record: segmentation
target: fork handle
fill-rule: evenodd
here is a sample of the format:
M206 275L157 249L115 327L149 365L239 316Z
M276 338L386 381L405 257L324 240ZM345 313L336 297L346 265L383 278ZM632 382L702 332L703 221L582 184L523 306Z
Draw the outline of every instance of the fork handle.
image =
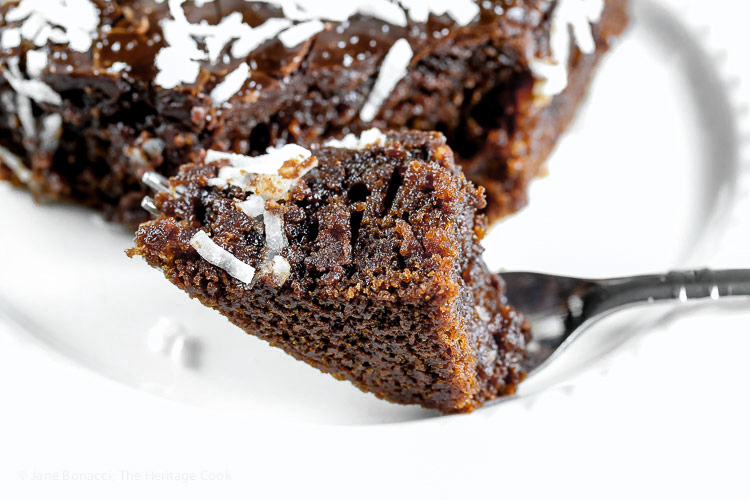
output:
M725 297L750 296L750 269L725 270L715 271L705 269L694 271L677 271L662 275L649 275L596 281L599 297L594 311L589 311L594 315L627 305L669 300L679 300L683 302L701 299L711 299L718 300Z

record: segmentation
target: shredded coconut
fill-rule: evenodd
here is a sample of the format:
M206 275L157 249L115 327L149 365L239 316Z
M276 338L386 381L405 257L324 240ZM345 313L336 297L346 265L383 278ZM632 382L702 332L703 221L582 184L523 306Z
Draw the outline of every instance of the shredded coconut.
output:
M160 24L168 45L160 50L155 61L158 72L154 82L165 88L173 88L179 85L195 83L200 72L201 61L208 60L215 63L224 49L234 40L231 51L233 57L238 58L246 57L256 48L292 25L288 19L272 18L256 28L251 27L243 21L241 13L235 12L223 18L219 24L211 25L204 21L198 24L189 23L181 6L186 0L169 0L168 4L172 19L163 19ZM199 37L205 45L206 51L202 50L198 43Z
M407 26L407 16L397 3L386 0L267 0L266 2L277 6L281 8L285 17L295 21L326 20L338 22L344 22L356 14L368 15L386 22L399 26Z
M209 60L215 63L223 50L231 44L231 55L235 58L244 58L263 43L276 37L287 47L295 47L325 29L324 21L345 22L353 16L358 14L372 17L393 25L404 27L408 24L407 10L414 21L426 23L430 14L441 15L447 14L462 26L469 24L481 11L475 0L346 0L266 0L266 2L282 9L284 18L270 18L261 25L254 28L243 22L241 13L235 12L225 17L215 26L203 21L197 24L188 22L182 7L185 0L168 0L171 19L162 19L161 24L167 46L161 49L156 58L157 76L154 82L165 88L173 88L178 85L195 83L200 72L201 61ZM9 43L13 42L15 35L9 34ZM198 39L204 43L205 50L198 44Z
M364 132L359 136L352 134L346 135L343 139L339 140L332 139L324 143L325 148L326 147L354 150L363 150L373 145L378 144L384 145L387 141L387 136L380 130L376 128L373 128Z
M13 89L20 95L27 97L38 103L45 103L59 106L63 103L61 96L45 83L39 80L27 80L23 78L20 72L17 58L13 57L8 60L8 70L4 71L4 76Z
M14 48L20 46L21 38L31 41L38 46L46 45L50 41L57 43L67 44L72 50L79 52L86 52L91 48L93 40L96 36L100 18L99 11L91 0L21 0L17 5L9 10L5 17L6 22L24 21L22 28L18 34L3 35L2 48Z
M150 351L155 353L162 354L168 353L177 337L184 335L184 326L180 323L170 318L162 317L157 322L147 333L147 346Z
M154 80L156 84L164 88L173 88L179 85L188 83L195 82L200 72L200 63L191 59L184 51L179 48L173 47L165 47L156 55L155 64L159 71Z
M21 31L17 28L6 28L3 32L0 38L0 47L5 50L15 48L19 46L22 42Z
M325 29L325 24L318 20L311 20L313 21L304 22L286 30L279 35L279 39L286 47L291 48L299 45Z
M570 29L573 33L573 40L581 51L585 54L593 54L597 48L593 35L591 24L599 22L604 8L604 0L561 0L556 7L551 19L550 36L550 52L551 56L549 60L536 60L531 62L530 66L533 72L540 80L534 87L535 95L545 101L561 93L567 88L571 40Z
M26 54L26 71L30 78L37 80L40 78L44 70L48 65L48 56L45 50L29 50Z
M256 271L255 268L241 261L232 254L221 247L211 240L209 236L203 231L199 230L190 240L190 244L199 254L203 259L216 266L224 270L233 277L247 284L251 284Z
M230 165L219 170L218 177L208 180L209 185L217 187L235 186L246 192L252 192L266 199L280 200L286 199L291 189L297 181L309 171L317 166L317 159L311 159L311 151L296 145L287 145L280 148L269 148L266 155L255 157L209 150L206 155L206 161L210 163L215 161L228 160Z
M357 13L376 18L388 23L398 26L406 26L408 21L406 14L397 3L394 3L387 0L359 0L355 2L350 2L347 0L343 0L343 2L351 4L356 10L348 16L347 19ZM307 0L316 3L316 5L324 3L322 2L315 2L315 0ZM320 5L321 10L326 6Z
M317 166L317 162L310 151L297 145L287 145L280 148L269 148L266 155L255 157L209 150L204 160L209 163L220 161L228 161L230 165L219 169L218 177L208 180L209 185L218 187L235 186L251 194L243 201L234 205L251 219L258 219L262 217L265 234L266 260L260 268L260 275L270 272L283 283L289 277L289 263L284 259L279 260L280 253L288 244L284 228L283 220L279 215L269 212L266 207L266 200L281 200L287 198L293 185L309 171Z
M170 318L162 317L157 322L148 332L146 341L148 349L153 353L168 356L172 361L176 365L188 368L196 368L198 364L198 360L201 346L198 340L188 335L185 326L178 321Z
M7 166L22 183L27 184L31 179L31 171L27 168L19 157L11 152L3 146L0 146L0 159L6 167Z
M245 201L237 203L237 207L250 218L253 219L260 217L264 214L266 207L266 201L263 197L252 194Z
M35 138L37 133L32 106L31 99L25 95L18 93L16 95L16 108L18 117L24 131L24 135L29 138Z
M291 271L291 267L289 262L283 257L278 255L273 258L272 262L271 271L277 279L279 281L283 284L290 277Z
M145 153L152 157L155 156L161 155L164 151L166 144L162 139L156 138L150 138L143 142L142 148Z
M457 24L464 26L470 23L480 12L478 4L473 0L401 0L397 1L387 0L268 0L266 2L282 8L285 17L295 21L324 20L339 22L344 22L356 14L366 15L397 26L406 27L409 18L417 22L426 22L430 14L439 15L449 14ZM404 10L408 10L408 18Z
M243 62L238 68L226 75L223 81L216 86L211 93L210 96L214 103L220 104L228 101L233 96L239 92L251 76L249 64Z
M447 14L453 18L459 25L464 26L470 23L480 12L479 5L473 0L400 0L401 5L408 10L410 18L417 22L427 22L430 14L441 15Z
M276 175L281 167L287 162L294 160L301 162L311 157L312 153L308 150L300 146L292 144L288 144L280 148L269 148L266 155L254 157L231 153L227 153L211 150L206 153L206 162L210 163L224 160L228 160L230 164L230 168L225 167L220 170L219 179L229 179L238 173L245 174L255 174Z
M238 58L246 57L255 49L268 40L272 39L285 29L289 28L293 24L288 19L278 18L272 18L256 28L244 29L232 46L231 52L233 57Z
M125 72L131 71L132 69L130 65L124 62L117 61L112 63L112 65L108 68L106 68L106 71L111 74L119 74Z
M383 104L393 91L399 82L407 75L409 65L414 54L409 42L405 39L398 39L391 48L384 60L377 80L369 96L360 113L360 117L364 122L369 122L375 119Z
M265 211L263 214L264 226L265 228L266 246L272 255L277 255L288 245L283 226L283 221L279 216Z
M7 112L12 114L16 114L16 94L11 90L6 90L0 94L0 99Z
M196 369L199 365L199 361L201 345L197 340L186 335L180 335L174 339L169 352L169 357L174 364L181 367L192 369Z
M40 135L40 145L43 150L49 152L55 152L58 148L62 133L63 120L62 115L58 113L54 113L46 116L41 121L42 123Z
M7 68L2 74L16 93L15 109L25 136L31 138L37 138L37 124L33 114L32 100L38 103L45 103L55 105L62 105L62 97L41 80L35 79L27 80L21 74L18 57L10 57L7 62ZM52 126L56 124L58 118L51 118L52 121L42 123L42 148L51 151L50 146L54 145L55 150L57 146L57 140L52 140L57 133ZM38 67L32 66L39 63L39 55L31 55L31 72L41 72Z

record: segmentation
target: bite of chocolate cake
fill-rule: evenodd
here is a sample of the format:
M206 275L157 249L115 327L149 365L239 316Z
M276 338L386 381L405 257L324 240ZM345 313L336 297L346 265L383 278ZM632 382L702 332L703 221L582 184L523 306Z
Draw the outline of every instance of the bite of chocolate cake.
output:
M502 280L483 265L480 241L486 226L483 192L464 178L442 136L432 133L383 133L372 129L360 137L350 136L310 150L294 145L269 149L265 155L251 157L208 151L159 187L160 192L146 203L163 215L139 228L131 255L140 255L178 286L246 331L282 348L291 355L379 397L398 403L418 404L445 412L468 412L497 397L513 393L523 376L524 351L529 332L524 318L506 303Z

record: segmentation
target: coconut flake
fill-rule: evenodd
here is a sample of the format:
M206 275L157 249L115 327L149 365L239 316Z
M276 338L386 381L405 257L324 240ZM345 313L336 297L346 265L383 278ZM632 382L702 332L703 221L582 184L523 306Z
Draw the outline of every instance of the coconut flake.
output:
M164 151L166 144L162 139L156 138L152 138L145 140L142 146L143 151L150 156L156 156L161 155Z
M181 335L175 338L169 351L169 357L173 364L185 368L194 369L198 367L200 358L201 344L197 340L186 335Z
M16 94L11 90L6 90L0 94L0 100L5 108L5 111L10 114L16 114Z
M285 17L294 21L325 20L340 22L344 22L356 14L369 16L394 25L402 27L406 26L409 18L417 22L427 22L430 14L441 15L447 14L452 17L457 24L464 26L471 22L480 12L478 4L473 0L402 0L398 1L388 0L267 0L267 2L281 8Z
M406 14L400 6L395 3L385 0L360 0L357 4L355 12L367 16L373 17L397 26L406 26L408 19Z
M20 37L14 34L9 36L7 41L3 35L3 48L14 48L19 46L21 38L31 41L38 46L42 46L51 41L57 43L66 44L73 50L79 52L86 52L91 48L93 40L96 36L100 20L99 11L91 0L21 0L16 6L10 9L5 16L6 22L13 22L24 21L20 31Z
M219 168L218 177L208 180L208 185L218 187L235 186L250 194L246 200L235 204L237 208L252 219L263 217L265 232L265 244L269 259L278 256L288 244L284 229L283 219L279 215L269 212L266 208L266 200L285 200L295 183L317 164L310 151L297 145L287 145L280 148L268 148L266 156L252 157L230 153L225 153L211 150L206 153L205 161L209 163L220 161L228 161L231 165ZM268 261L261 270L268 269Z
M34 118L31 99L24 95L17 93L16 96L16 106L18 117L26 137L31 138L35 138L37 133L36 128L36 123Z
M243 22L241 14L236 11L224 18L215 26L203 21L197 24L189 23L182 6L185 0L168 0L171 19L162 19L161 24L167 45L156 56L156 65L159 71L155 80L158 85L167 88L172 88L178 85L195 83L200 72L200 62L207 59L215 63L225 47L231 43L231 55L235 58L244 58L266 41L276 37L287 47L295 47L325 29L324 21L345 22L355 15L369 16L393 25L404 27L408 25L407 9L413 20L426 23L430 14L441 15L447 14L462 26L467 25L479 14L480 9L475 0L404 0L400 2L389 0L270 0L265 2L281 8L284 18L271 18L261 25L254 28ZM204 43L205 51L198 46L197 37ZM7 36L12 43L14 34Z
M200 230L190 239L190 244L199 254L203 259L216 266L224 270L233 277L247 284L251 284L255 274L255 268L243 262L232 254L215 243L211 239L204 231Z
M21 74L19 67L19 62L17 57L10 57L7 62L8 69L3 72L4 77L16 93L16 111L23 130L26 137L34 139L37 135L37 125L34 117L32 105L32 99L38 103L44 103L56 105L62 105L62 98L53 89L43 82L39 80L26 80Z
M58 148L62 133L63 120L62 115L58 113L53 113L42 118L40 137L40 145L42 150L49 152L55 152Z
M27 168L19 157L4 147L0 145L0 159L4 165L8 167L21 182L25 184L29 183L31 179L31 171Z
M160 24L167 46L161 49L155 59L155 65L159 71L154 81L158 85L165 88L173 88L181 84L195 83L200 72L200 60L206 59L206 53L201 50L190 27L195 26L189 23L182 8L183 0L169 0L168 5L172 19L163 19Z
M217 26L208 25L204 20L199 27L206 28L206 32L204 36L204 42L206 45L209 60L216 62L224 49L233 38L238 37L247 30L252 28L245 24L241 12L235 12L222 19Z
M46 20L39 12L30 12L30 13L21 26L21 35L23 39L34 41L41 33L49 33L49 27ZM6 18L10 17L13 13L12 11Z
M165 47L156 55L155 64L159 71L153 82L164 88L173 88L179 85L187 83L194 83L200 73L200 63L192 60L183 49L175 47Z
M26 71L30 78L35 79L39 79L41 76L44 70L48 65L48 56L46 51L42 50L29 50L26 54Z
M304 22L286 30L279 35L279 39L288 49L299 45L325 29L325 24L318 20L311 20L313 21Z
M201 61L208 60L215 63L224 49L233 41L231 52L234 58L244 58L264 42L274 37L292 25L290 19L272 18L255 28L243 22L241 13L235 12L224 18L216 25L211 25L204 21L197 24L190 23L185 15L182 5L186 0L168 0L171 18L163 19L160 23L167 46L161 49L157 55L155 62L158 72L154 82L164 88L173 88L179 85L195 83L200 72ZM202 50L198 43L199 37L207 50Z
M187 330L183 324L176 320L170 318L162 317L157 322L147 333L146 342L147 347L151 352L169 357L174 364L180 366L188 368L196 368L199 364L199 358L201 349L201 345L198 339L189 336Z
M254 50L262 44L278 35L278 34L293 25L290 20L281 18L271 18L261 25L254 29L244 30L232 46L231 52L233 57L238 58L242 58L246 57Z
M20 95L26 96L38 103L45 103L58 106L62 105L62 100L61 96L45 83L38 80L25 80L14 76L7 72L4 75L4 76L13 89Z
M278 255L280 251L288 245L283 226L283 222L280 216L264 211L263 216L266 240L265 246L268 248L272 255Z
M170 318L162 317L157 322L147 333L147 347L152 352L160 354L165 354L169 352L176 339L184 334L184 326L180 323Z
M23 78L20 71L17 57L8 58L8 70L4 71L4 77L15 91L19 95L27 97L38 103L45 103L59 106L63 103L61 96L45 83L39 80L27 80Z
M310 170L317 166L317 160L311 159L311 151L296 145L287 145L280 148L269 148L266 155L255 157L209 150L206 155L206 163L228 160L230 165L219 170L218 177L207 180L210 186L220 187L235 186L246 192L252 192L267 199L281 200L287 198L289 192L295 183ZM281 169L291 163L298 168L293 170Z
M409 11L409 17L415 21L424 23L429 20L429 15L433 14L438 16L446 14L453 18L456 23L462 26L469 24L480 12L479 4L472 0L400 0L400 3Z
M291 274L291 268L290 264L287 259L278 255L273 258L271 267L271 271L275 277L281 284L285 283Z
M20 29L16 28L6 28L0 37L0 47L5 50L15 48L21 45L22 39L21 33Z
M216 86L211 93L210 96L214 103L219 104L227 102L230 98L239 92L251 76L249 64L243 62L238 68L226 75L223 81Z
M568 82L568 69L560 63L550 63L542 61L531 61L530 68L538 80L533 87L533 94L543 103L548 102L551 98L560 94L567 88Z
M407 18L402 8L395 2L388 0L267 0L265 2L281 8L285 17L294 21L326 20L338 22L345 22L351 17L357 14L367 15L398 26L407 26Z
M306 160L311 157L312 153L299 145L289 144L279 148L268 148L266 155L253 157L238 154L221 152L213 150L209 150L206 154L206 162L210 163L224 160L228 160L231 167L234 171L230 171L225 167L220 170L220 178L227 178L221 175L221 171L233 174L237 171L247 174L255 174L276 175L281 167L287 162L294 160L301 162Z
M445 12L454 19L460 26L465 26L472 22L480 13L480 8L473 0L447 0L449 3ZM428 1L432 2L435 0L430 0Z
M245 201L236 204L239 209L249 217L252 219L258 218L264 214L266 207L266 200L262 197L254 194L249 196Z
M571 42L574 41L583 54L591 54L595 52L596 47L591 24L599 22L604 8L604 0L561 0L556 7L552 15L550 27L550 58L545 60L535 60L530 63L531 70L539 80L533 89L535 96L545 102L564 91L568 85L568 70L570 62L570 52ZM572 40L570 33L571 29L573 33Z
M122 74L120 73L131 71L132 67L128 64L124 62L116 61L118 62L113 62L111 66L105 69L106 72L112 74Z
M399 82L407 75L409 65L414 54L409 42L405 39L399 39L394 44L384 59L378 78L369 96L360 113L360 117L364 122L369 122L375 119L383 104L393 91Z
M376 144L384 145L387 141L387 136L380 130L375 127L364 132L359 136L352 134L348 134L342 140L331 139L324 143L325 147L344 149L359 151L364 150Z

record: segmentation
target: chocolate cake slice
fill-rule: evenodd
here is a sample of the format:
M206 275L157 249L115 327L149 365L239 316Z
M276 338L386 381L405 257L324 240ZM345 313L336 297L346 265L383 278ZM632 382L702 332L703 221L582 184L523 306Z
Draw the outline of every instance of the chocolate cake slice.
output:
M134 225L147 218L139 203L146 193L139 180L149 170L169 177L204 148L253 155L289 143L308 144L377 126L381 129L439 131L447 136L469 178L487 189L491 221L524 205L526 188L565 129L585 91L594 66L625 26L625 0L201 0L11 0L0 2L0 177L27 187L39 201L69 200L95 207L111 219Z
M143 224L137 232L136 247L129 254L142 256L151 265L162 270L171 282L222 314L239 327L319 369L385 399L402 404L416 404L446 412L468 412L497 397L513 393L524 374L522 364L529 330L523 317L506 303L502 279L488 271L482 260L480 240L486 227L483 191L465 179L440 133L383 133L374 129L358 137L352 135L311 150L295 145L269 149L265 155L251 157L208 151L168 181L145 179L162 191L145 205L162 214L157 220Z

